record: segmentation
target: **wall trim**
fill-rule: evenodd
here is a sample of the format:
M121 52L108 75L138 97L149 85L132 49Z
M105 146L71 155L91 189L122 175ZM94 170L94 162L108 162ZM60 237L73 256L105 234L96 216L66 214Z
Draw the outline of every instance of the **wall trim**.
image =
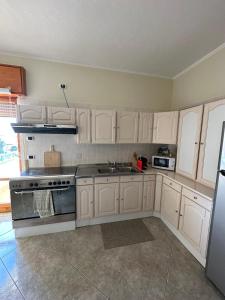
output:
M4 52L0 51L0 55L10 56L20 58L37 60L42 61L46 61L46 62L63 64L80 67L102 70L112 72L116 72L125 73L129 75L135 75L156 78L168 80L172 80L174 78L167 76L152 73L138 72L133 71L125 69L121 69L99 66L90 64L86 64L76 63L70 61L57 59L54 59L32 55L20 54L8 52Z
M174 80L178 78L192 69L201 63L214 55L220 51L225 48L225 43L222 44L218 47L213 50L198 60L189 66L179 73L173 77L171 78Z

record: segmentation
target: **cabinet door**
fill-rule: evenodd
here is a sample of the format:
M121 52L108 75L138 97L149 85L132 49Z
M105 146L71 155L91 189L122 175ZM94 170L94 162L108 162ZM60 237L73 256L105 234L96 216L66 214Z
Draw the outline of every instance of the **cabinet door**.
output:
M48 121L49 124L62 124L66 125L68 124L75 125L75 108L56 107L47 107L47 111Z
M109 144L115 143L115 136L116 112L108 110L92 110L92 143Z
M176 111L174 112L170 112L154 113L153 137L153 143L168 144L176 144L177 140L177 136L178 116L178 112Z
M137 212L141 211L142 207L142 198L143 182L128 182L124 183L120 183L120 213L130 213Z
M154 211L159 212L161 211L161 204L162 188L162 175L156 175L155 192L155 196Z
M155 186L155 181L146 181L144 182L143 195L143 210L146 211L153 211L154 204Z
M137 143L138 129L138 112L131 112L119 111L121 112L117 112L117 143Z
M1 63L0 68L0 87L3 88L11 88L11 93L13 94L22 95L26 95L26 81L25 70L23 67L10 65L2 65Z
M77 142L80 144L87 144L91 142L91 137L90 132L91 134L90 119L90 111L91 110L87 109L78 108L76 111L76 118L78 127Z
M180 112L180 116L178 136L178 144L177 157L176 172L193 179L196 179L197 164L200 138L201 126L203 107L203 105L199 106L184 110Z
M77 218L78 220L87 219L93 218L93 213L94 207L93 200L94 202L93 195L93 185L85 185L83 186L77 186L77 195L76 199L77 207Z
M119 183L111 183L109 184L96 184L95 187L95 217L99 217L113 215L118 214L119 210Z
M17 105L17 122L22 123L32 123L36 124L41 123L46 123L47 120L46 115L46 107L44 106L23 105Z
M153 113L144 112L140 112L139 114L138 139L138 143L151 143L152 141L153 123Z
M184 196L182 196L181 206L180 219L179 230L182 234L192 245L197 251L201 252L204 257L205 257L206 253L206 248L207 244L206 242L205 235L209 230L209 220L206 214L206 209L203 208L193 201Z
M215 102L209 103L204 106L204 110L203 121L201 138L199 160L197 180L203 184L207 185L214 188L216 179L218 162L221 141L222 125L225 120L225 99Z
M179 217L180 203L181 194L172 188L168 186L165 184L163 184L162 191L162 202L161 213L163 217L168 223L172 225L176 228L178 228Z

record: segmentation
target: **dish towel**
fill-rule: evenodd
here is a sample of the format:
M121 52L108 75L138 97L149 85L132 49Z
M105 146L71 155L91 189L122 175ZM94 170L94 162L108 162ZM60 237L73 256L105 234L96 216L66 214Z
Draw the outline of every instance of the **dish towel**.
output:
M50 190L38 190L33 193L34 204L34 212L38 213L40 217L41 218L48 217L54 215L54 208L52 198L52 194Z

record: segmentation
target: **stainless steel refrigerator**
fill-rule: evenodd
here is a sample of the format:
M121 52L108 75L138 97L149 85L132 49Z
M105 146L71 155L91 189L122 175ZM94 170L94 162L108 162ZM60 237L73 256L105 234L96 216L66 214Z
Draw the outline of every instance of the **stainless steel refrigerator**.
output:
M225 297L225 122L223 122L223 126L221 142L220 152L215 193L214 200L212 217L210 235L208 249L206 269L206 276L214 283Z

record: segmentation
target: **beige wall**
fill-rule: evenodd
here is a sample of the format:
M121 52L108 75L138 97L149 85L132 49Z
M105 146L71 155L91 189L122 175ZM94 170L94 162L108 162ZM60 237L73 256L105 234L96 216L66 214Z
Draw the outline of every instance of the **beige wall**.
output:
M147 110L157 111L170 109L172 93L172 80L125 73L77 66L65 64L32 59L0 55L0 63L12 64L24 66L27 73L27 89L28 97L25 99L26 103L40 103L47 104L51 103L57 105L65 105L62 95L62 91L58 88L60 83L66 83L68 88L66 92L68 96L70 103L77 104L98 106L105 107L118 107L133 109L137 108Z
M225 98L225 47L212 56L203 61L180 76L173 81L172 109L178 109L192 106L212 100L216 99Z

